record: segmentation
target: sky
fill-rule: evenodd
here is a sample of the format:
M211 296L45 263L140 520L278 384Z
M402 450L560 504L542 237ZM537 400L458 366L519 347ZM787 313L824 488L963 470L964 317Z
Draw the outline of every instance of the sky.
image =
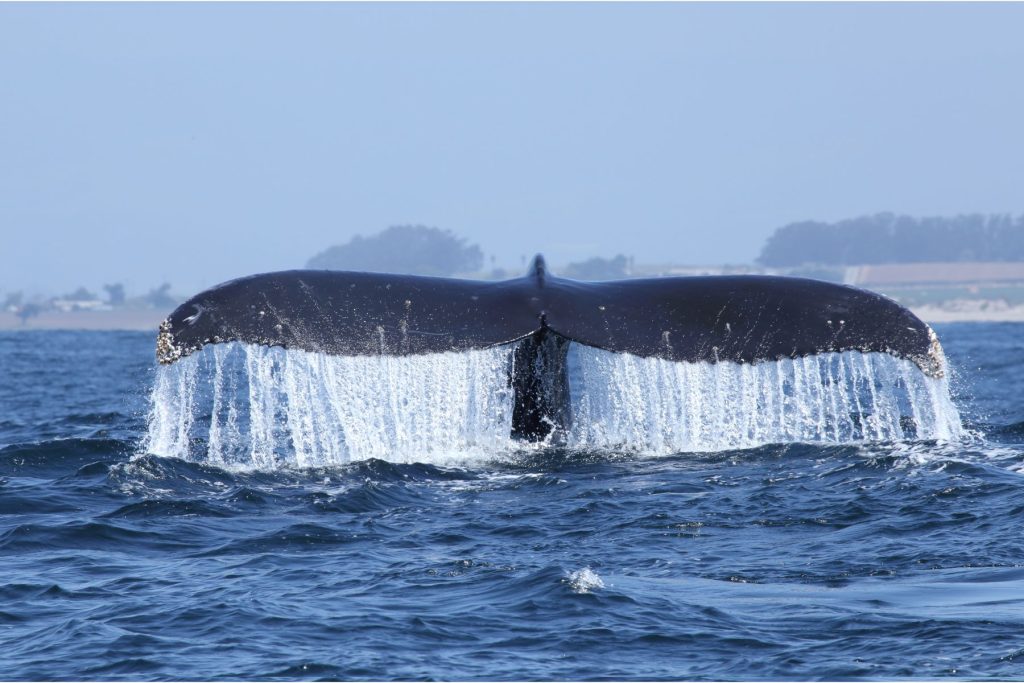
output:
M426 224L451 230L479 245L497 266L518 269L531 254L543 251L552 265L623 252L644 263L751 263L774 228L796 220L837 220L885 210L919 216L1024 212L1024 4L51 4L1 3L0 8L0 294L14 290L53 294L120 281L135 295L166 281L182 296L239 275L299 267L324 248L398 224Z

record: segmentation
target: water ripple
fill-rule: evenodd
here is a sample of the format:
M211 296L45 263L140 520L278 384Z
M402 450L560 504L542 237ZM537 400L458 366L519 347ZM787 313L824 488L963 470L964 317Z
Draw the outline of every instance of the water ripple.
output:
M7 403L0 425L0 678L15 680L452 679L1018 679L1024 669L1024 538L1018 529L1024 510L1024 403L1015 384L992 374L971 379L976 404L962 406L972 425L986 434L957 441L898 441L869 444L768 444L742 449L645 457L611 450L526 449L458 465L390 462L374 459L337 466L258 471L136 454L143 434L145 376L151 362L152 336L58 334L17 341L18 357L0 355L0 369L29 364L10 375L55 384L4 386L27 400ZM986 361L978 328L939 330L954 361L961 348ZM66 345L103 356L105 371L60 360ZM1020 325L988 329L1002 350L1016 348ZM53 388L87 380L91 396Z

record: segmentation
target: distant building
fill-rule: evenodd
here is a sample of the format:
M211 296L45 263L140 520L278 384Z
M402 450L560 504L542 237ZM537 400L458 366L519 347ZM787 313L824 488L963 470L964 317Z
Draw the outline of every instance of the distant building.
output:
M112 306L98 299L86 300L75 300L63 298L53 298L48 303L53 309L61 312L82 311L111 310Z
M76 291L59 297L52 298L48 303L51 309L62 312L100 310L110 310L110 306L84 287L79 287Z

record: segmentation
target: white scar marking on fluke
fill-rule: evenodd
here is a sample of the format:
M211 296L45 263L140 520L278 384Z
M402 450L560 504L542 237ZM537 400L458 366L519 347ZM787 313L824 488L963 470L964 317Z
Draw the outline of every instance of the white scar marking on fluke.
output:
M206 309L202 306L198 304L191 305L197 310L194 314L184 318L184 322L191 325L199 318Z

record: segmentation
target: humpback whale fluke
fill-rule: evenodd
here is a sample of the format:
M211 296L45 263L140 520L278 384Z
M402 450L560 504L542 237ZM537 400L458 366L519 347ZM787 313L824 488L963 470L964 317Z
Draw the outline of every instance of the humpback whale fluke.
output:
M878 352L913 361L928 377L941 378L946 370L941 347L932 329L899 303L880 295L848 286L807 279L756 275L652 278L586 283L553 276L539 254L524 277L498 282L359 272L296 270L256 275L227 282L198 294L179 306L161 325L157 346L158 362L169 364L208 345L233 341L340 355L407 355L480 349L518 341L509 380L515 391L513 435L530 440L542 439L567 421L566 349L569 341L610 351L675 361L752 363L843 351Z

